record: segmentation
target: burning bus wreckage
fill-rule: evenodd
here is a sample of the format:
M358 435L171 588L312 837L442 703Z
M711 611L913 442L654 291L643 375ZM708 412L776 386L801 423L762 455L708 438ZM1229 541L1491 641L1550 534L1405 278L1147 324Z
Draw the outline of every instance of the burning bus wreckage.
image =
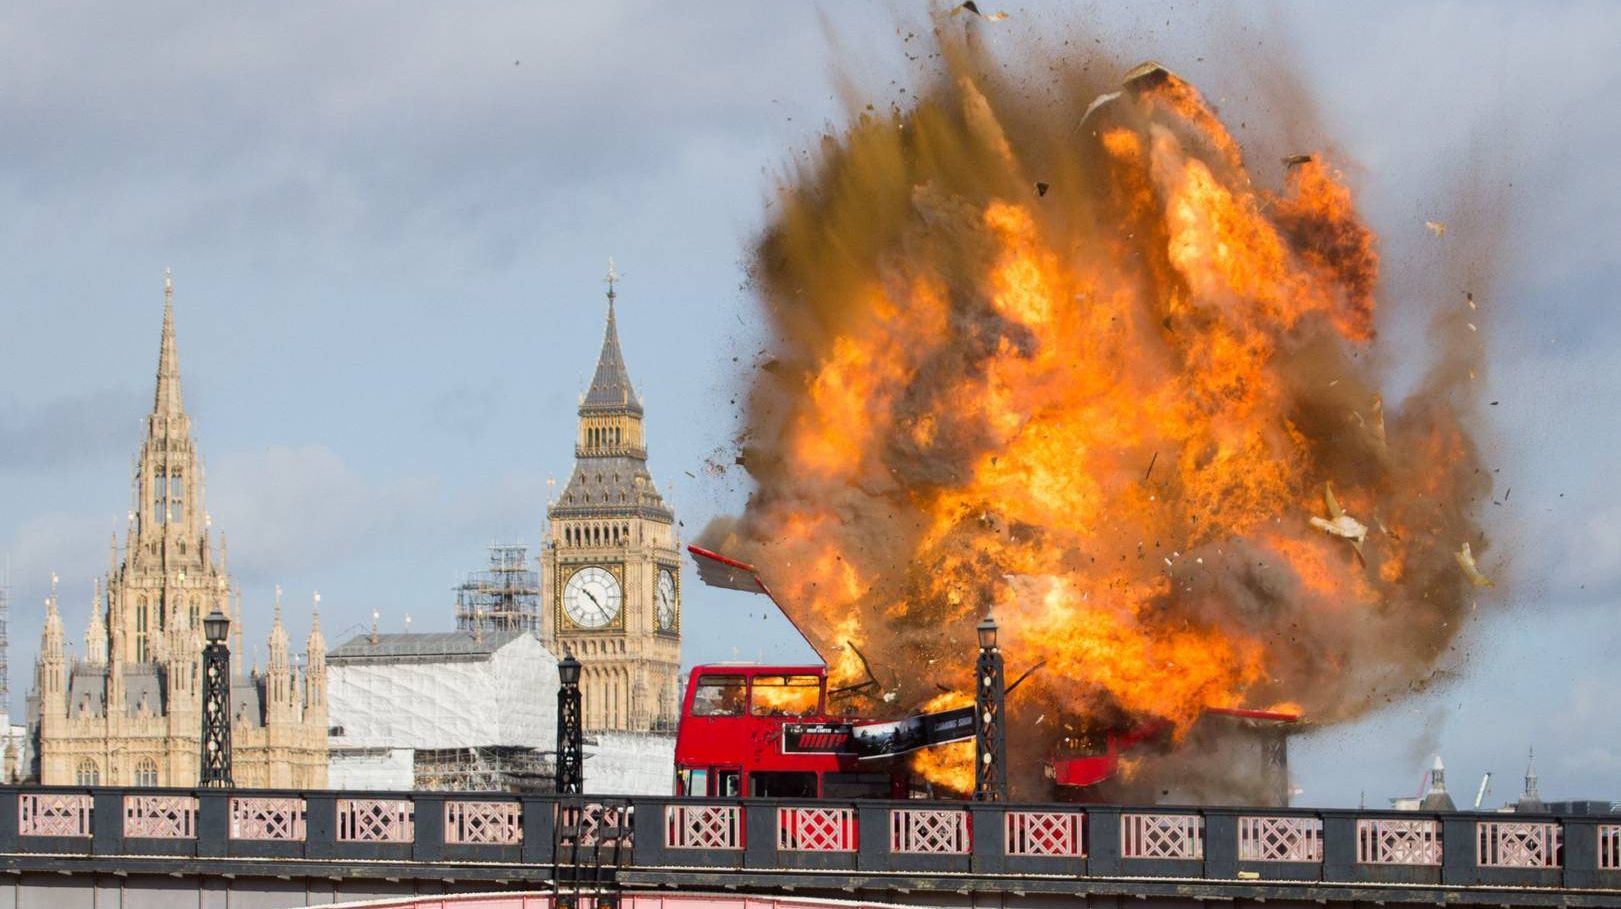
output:
M1191 84L1159 64L1141 64L1114 85L1093 74L1109 67L1053 59L1044 93L1033 93L974 42L937 27L940 67L902 107L863 111L786 175L749 273L772 339L748 388L738 459L754 487L743 512L708 525L691 548L705 582L769 595L825 662L805 667L698 666L689 681L677 747L677 787L686 794L964 796L974 788L975 624L994 614L1008 663L1005 775L1012 798L1286 803L1285 737L1304 726L1343 722L1420 689L1445 670L1455 636L1488 578L1481 511L1492 486L1472 430L1480 423L1479 276L1463 264L1440 266L1430 287L1387 300L1376 243L1328 149L1248 148L1277 184L1266 189L1217 111ZM1380 347L1375 312L1415 306L1429 318L1429 342L1399 367L1416 379L1397 404L1383 400L1396 352ZM1287 135L1250 115L1249 135ZM1452 288L1472 286L1465 311Z

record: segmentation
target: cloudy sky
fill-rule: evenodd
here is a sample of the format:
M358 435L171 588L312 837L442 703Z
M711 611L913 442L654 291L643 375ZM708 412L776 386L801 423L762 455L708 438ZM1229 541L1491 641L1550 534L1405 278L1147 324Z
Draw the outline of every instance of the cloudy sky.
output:
M22 711L51 571L58 573L70 637L84 628L94 579L129 506L128 476L156 364L163 267L173 266L185 396L208 467L208 505L246 595L250 641L262 640L275 583L302 599L319 588L328 639L342 639L380 610L385 627L447 628L455 580L481 563L488 543L538 540L550 478L567 479L575 407L600 345L605 260L618 258L625 353L648 410L653 472L691 536L711 515L735 509L747 491L736 477L707 477L701 466L735 431L734 400L760 341L742 269L777 173L842 115L834 75L843 70L877 102L897 101L908 74L895 28L921 18L917 4L425 3L159 4L10 4L0 18L0 552L11 564L11 707ZM1621 668L1621 515L1617 287L1621 271L1621 116L1621 9L1612 5L1406 4L1354 11L1335 6L1246 7L1232 13L1182 5L1011 6L1008 27L987 34L998 53L1018 57L1021 33L1097 37L1126 59L1156 57L1197 81L1230 117L1258 104L1251 60L1289 60L1317 100L1321 131L1345 153L1392 270L1422 266L1423 221L1438 214L1490 220L1506 239L1491 282L1491 460L1513 497L1489 515L1503 587L1482 600L1444 685L1355 724L1297 739L1293 766L1307 804L1347 804L1411 792L1430 753L1443 752L1460 792L1495 770L1493 802L1514 796L1526 748L1535 743L1546 796L1621 798ZM804 658L789 626L752 598L687 586L686 658ZM308 611L292 609L293 634L302 639ZM1458 212L1459 194L1490 202Z

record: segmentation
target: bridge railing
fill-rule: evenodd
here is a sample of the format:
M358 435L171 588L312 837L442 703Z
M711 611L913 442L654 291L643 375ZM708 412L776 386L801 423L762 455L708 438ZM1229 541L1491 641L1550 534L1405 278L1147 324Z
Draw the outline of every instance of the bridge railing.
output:
M0 789L0 855L150 859L353 860L412 863L496 863L558 867L590 863L625 868L711 868L766 873L801 870L889 873L1135 877L1457 886L1528 886L1621 889L1621 817L1246 808L1152 807L904 801L829 801L595 796L569 798L493 793L138 789L4 787Z

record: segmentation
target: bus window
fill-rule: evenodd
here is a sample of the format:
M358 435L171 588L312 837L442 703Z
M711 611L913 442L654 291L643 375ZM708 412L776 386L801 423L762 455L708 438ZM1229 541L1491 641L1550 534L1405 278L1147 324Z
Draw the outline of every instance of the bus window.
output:
M893 782L890 776L885 773L853 772L830 772L824 775L824 790L823 797L830 799L850 799L854 798L881 799L891 798Z
M1083 757L1097 757L1107 755L1109 751L1108 736L1101 731L1089 728L1085 728L1060 740L1060 749L1067 755Z
M734 797L740 795L741 789L741 771L737 769L715 768L714 791L711 795L718 797Z
M696 716L743 716L746 697L745 678L741 675L704 675L699 678L693 701L692 714Z
M796 717L813 716L819 711L820 681L816 675L761 675L754 677L752 687L751 713L756 716L787 716Z
M684 769L678 770L678 790L677 795L694 796L707 796L708 773L706 769Z
M750 797L816 798L816 774L812 772L750 772L749 777Z

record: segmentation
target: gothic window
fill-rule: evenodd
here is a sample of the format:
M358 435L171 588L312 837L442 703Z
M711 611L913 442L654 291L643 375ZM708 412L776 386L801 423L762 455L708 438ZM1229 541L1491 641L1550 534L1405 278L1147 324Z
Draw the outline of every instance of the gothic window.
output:
M183 476L177 471L171 469L168 475L168 484L169 488L168 497L170 512L170 520L178 521L182 519L184 500Z
M158 768L156 762L149 757L140 759L135 770L134 785L144 787L154 787L158 785Z
M145 662L147 658L148 634L148 601L143 597L136 611L136 662Z
M76 774L76 784L80 786L94 786L99 784L99 770L95 760L86 757L78 763Z

